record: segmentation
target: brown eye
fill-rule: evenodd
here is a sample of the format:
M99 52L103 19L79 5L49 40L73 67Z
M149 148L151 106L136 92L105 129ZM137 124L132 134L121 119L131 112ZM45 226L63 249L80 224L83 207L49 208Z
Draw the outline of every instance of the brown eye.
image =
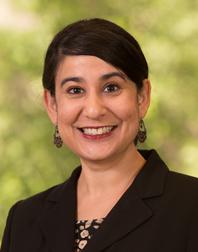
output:
M81 94L85 91L80 87L71 87L73 88L69 88L67 91L67 93L72 94Z
M104 91L108 93L110 93L118 91L120 88L119 89L118 85L114 84L109 84L105 87Z

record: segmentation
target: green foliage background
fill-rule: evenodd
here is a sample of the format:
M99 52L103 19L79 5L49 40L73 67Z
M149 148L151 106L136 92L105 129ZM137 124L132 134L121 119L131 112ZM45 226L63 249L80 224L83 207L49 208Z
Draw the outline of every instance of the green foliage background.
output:
M4 227L8 210L15 201L27 197L64 180L78 163L78 159L66 148L58 150L53 146L52 141L53 128L43 108L42 99L42 88L41 79L43 60L46 49L54 34L67 24L82 18L99 17L112 20L132 33L140 43L147 58L150 66L150 78L153 83L151 108L146 119L146 123L148 131L148 140L144 148L156 148L167 163L171 169L198 177L197 165L198 161L198 126L197 106L198 94L198 52L197 48L198 42L198 1L192 0L136 0L62 0L50 1L28 0L9 0L15 13L19 15L29 15L34 23L27 29L23 29L17 26L7 27L0 26L0 70L1 74L0 81L0 175L0 238Z

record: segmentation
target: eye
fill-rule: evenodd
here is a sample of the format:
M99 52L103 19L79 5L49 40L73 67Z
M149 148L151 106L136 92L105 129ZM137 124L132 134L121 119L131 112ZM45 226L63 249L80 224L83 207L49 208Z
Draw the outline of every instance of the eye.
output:
M71 87L73 88L69 88L67 91L67 93L72 94L76 95L74 94L80 94L84 93L84 90L80 87Z
M120 90L120 87L116 84L113 83L106 85L104 91L108 93L116 92Z

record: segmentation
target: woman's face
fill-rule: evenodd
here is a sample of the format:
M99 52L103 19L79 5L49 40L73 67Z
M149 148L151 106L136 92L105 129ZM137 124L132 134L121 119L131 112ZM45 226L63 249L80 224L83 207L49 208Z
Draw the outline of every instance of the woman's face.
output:
M113 158L126 151L134 147L133 141L137 135L140 119L144 117L149 105L150 91L150 85L148 80L145 80L142 90L138 93L135 85L123 72L99 58L92 56L66 56L60 64L58 68L55 83L55 97L51 96L49 91L45 90L44 97L47 110L50 117L53 123L58 126L61 137L64 143L72 150L83 160L98 161Z

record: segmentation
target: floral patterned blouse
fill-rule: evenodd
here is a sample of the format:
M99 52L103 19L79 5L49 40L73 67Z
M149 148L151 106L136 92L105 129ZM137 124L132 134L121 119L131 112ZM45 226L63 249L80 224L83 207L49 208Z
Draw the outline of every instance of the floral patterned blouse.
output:
M102 219L86 220L80 220L76 222L76 226L75 233L76 231L75 250L77 252L81 252L91 238L94 233L100 226L104 219L105 218L100 218Z

